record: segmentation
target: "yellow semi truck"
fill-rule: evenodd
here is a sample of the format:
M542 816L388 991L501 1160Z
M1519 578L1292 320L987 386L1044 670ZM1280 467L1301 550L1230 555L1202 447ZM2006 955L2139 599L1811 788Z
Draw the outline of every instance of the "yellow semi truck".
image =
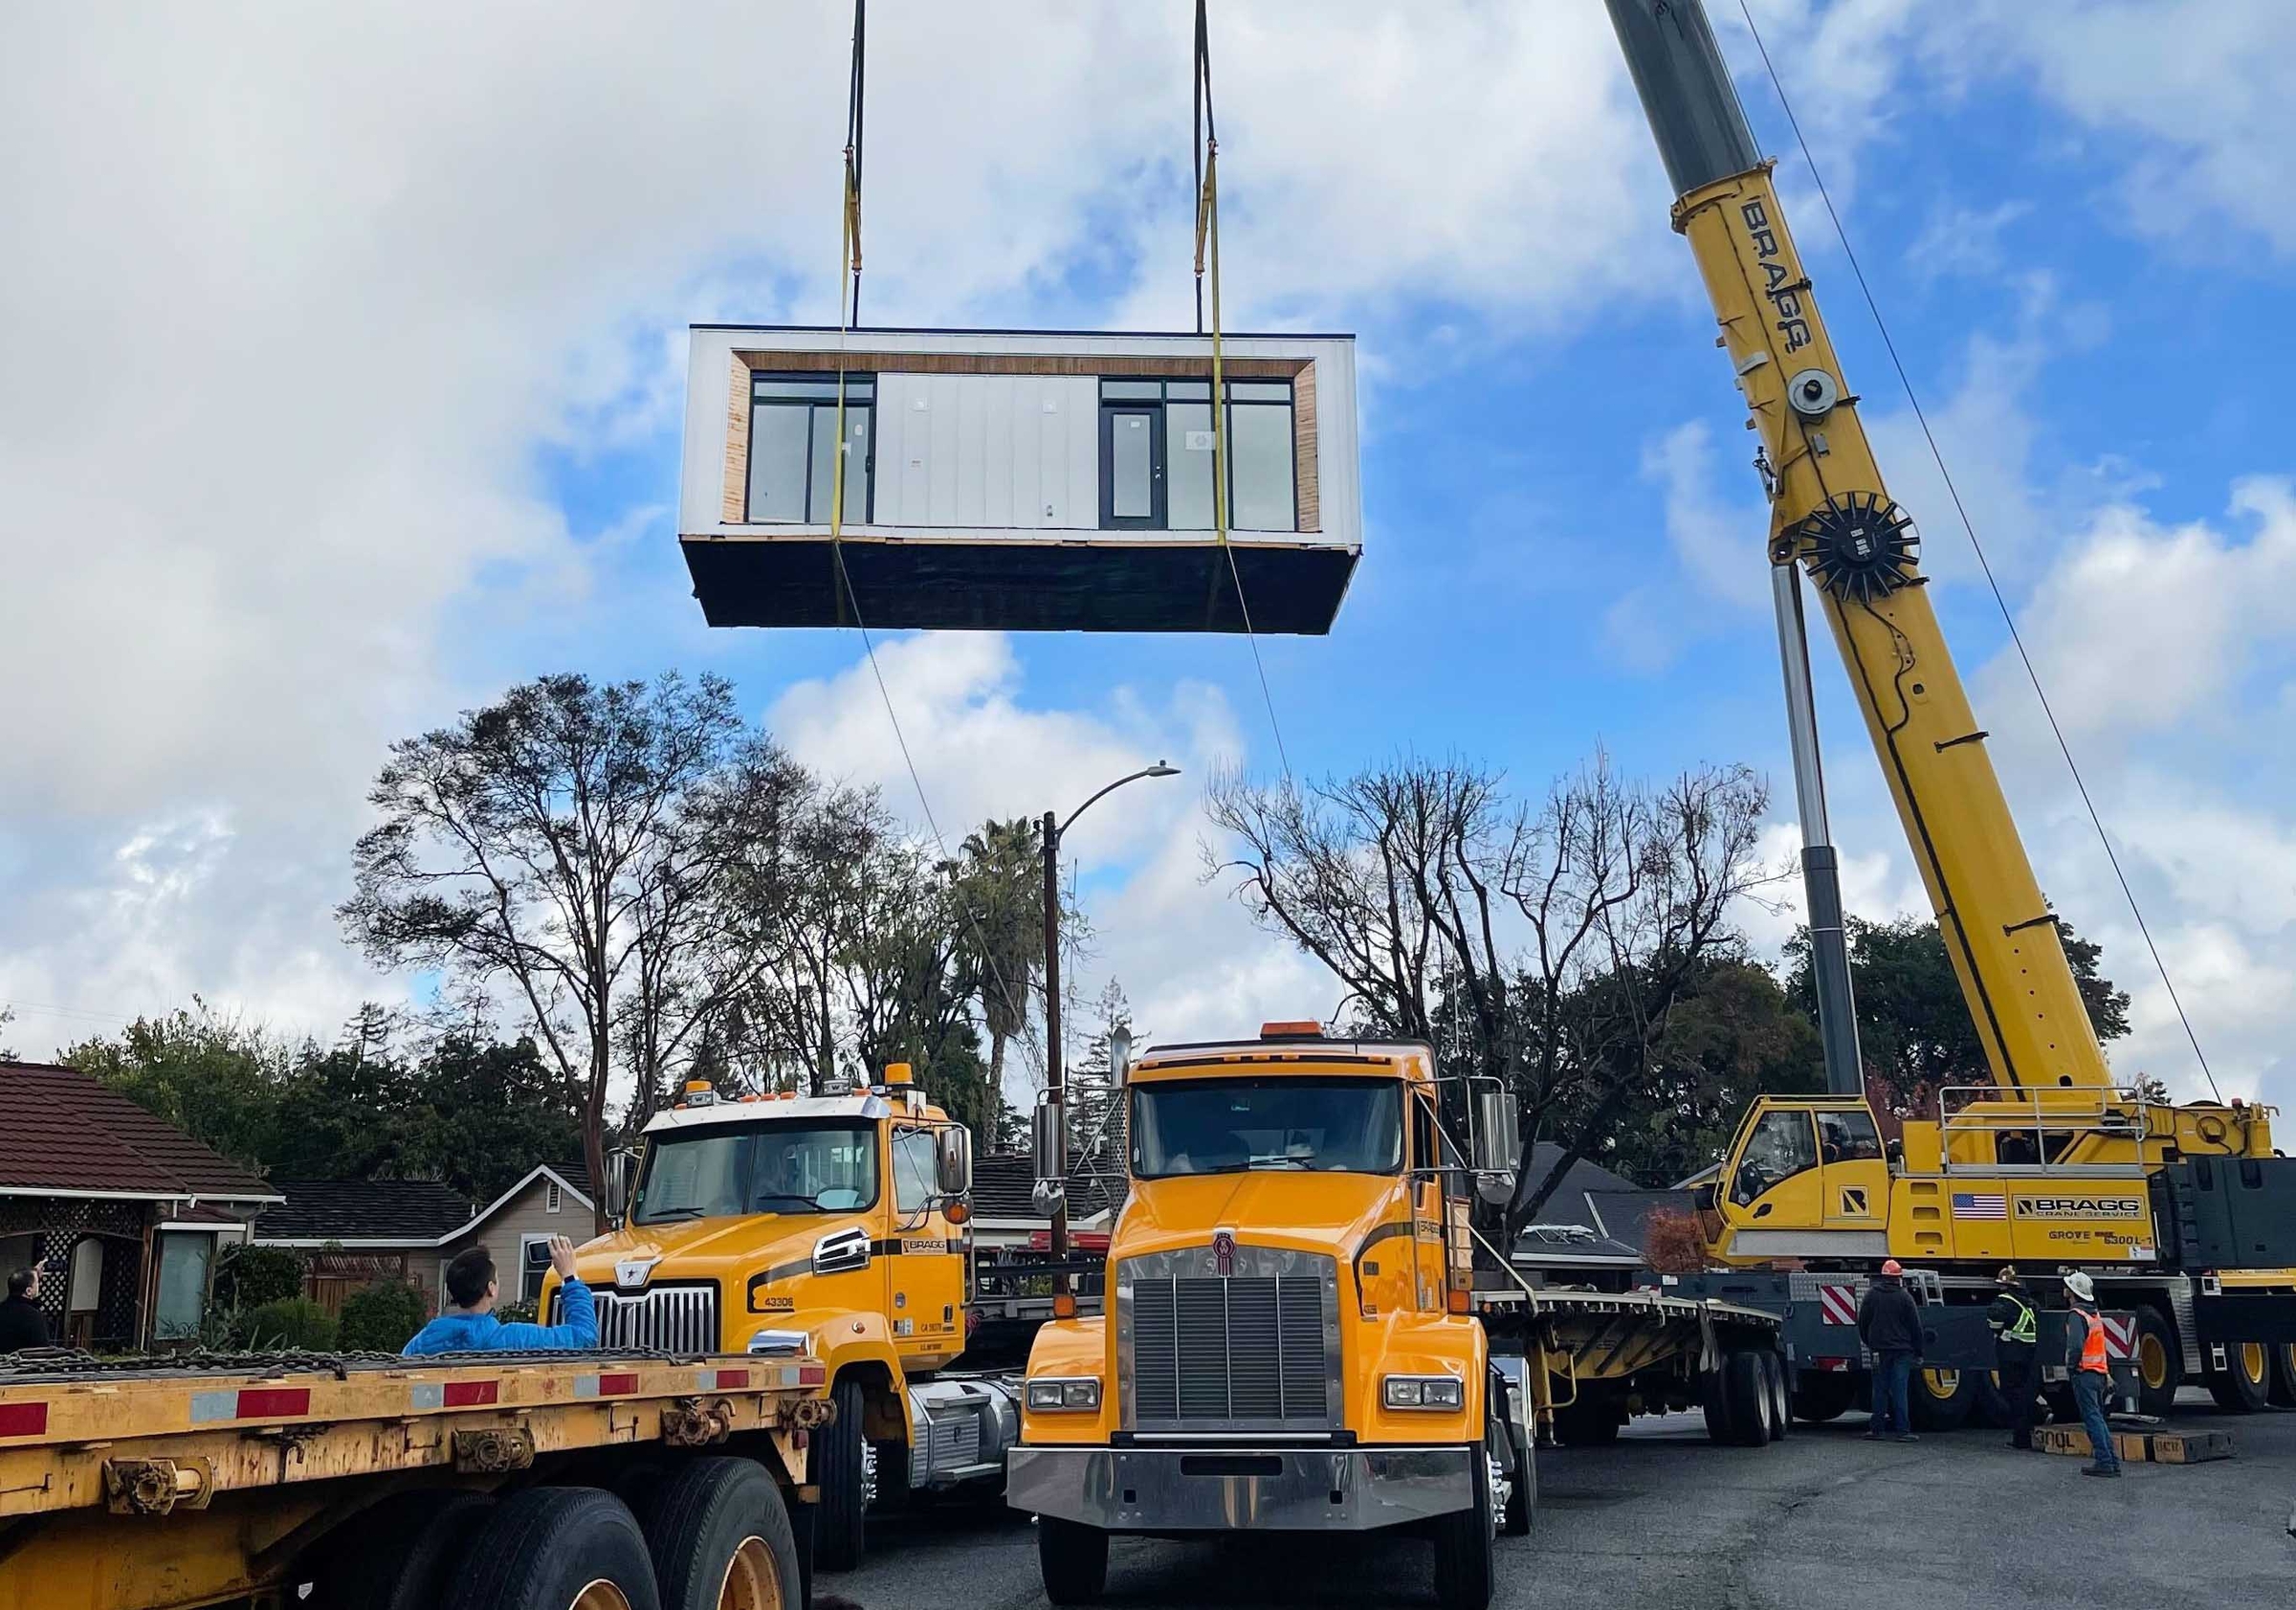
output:
M382 1355L293 1355L109 1359L52 1349L0 1357L0 1610L182 1610L217 1605L333 1610L800 1610L806 1600L807 1442L829 1422L823 1366L809 1358L687 1358L611 1349L592 1353L397 1357Z
M1018 1377L949 1368L967 1349L970 1312L970 1133L929 1101L908 1064L889 1065L881 1082L832 1094L723 1098L701 1083L646 1125L637 1149L608 1180L608 1208L617 1229L578 1250L578 1272L596 1293L602 1340L613 1344L822 1360L838 1416L814 1445L818 1560L828 1570L850 1569L863 1556L865 1514L914 1490L997 1482L1018 1429Z
M1531 1529L1538 1439L1564 1430L1613 1430L1632 1414L1704 1406L1715 1440L1759 1446L1784 1432L1788 1417L1777 1317L1723 1302L1537 1288L1473 1229L1474 1203L1511 1195L1519 1152L1512 1095L1442 1075L1427 1045L1328 1039L1314 1023L1273 1023L1251 1041L1159 1047L1120 1072L1129 1142L1130 1196L1110 1236L1105 1313L1054 1320L1039 1330L1027 1366L1021 1443L1007 1460L1007 1503L1036 1515L1043 1582L1055 1604L1088 1603L1104 1590L1111 1535L1401 1530L1434 1540L1439 1596L1448 1610L1479 1610L1492 1595L1496 1535Z

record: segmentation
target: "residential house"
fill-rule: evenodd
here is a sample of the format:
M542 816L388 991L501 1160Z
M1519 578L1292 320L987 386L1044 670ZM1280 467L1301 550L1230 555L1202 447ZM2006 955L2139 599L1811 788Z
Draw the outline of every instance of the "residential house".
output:
M532 1302L538 1296L551 1235L564 1235L579 1243L594 1232L595 1209L586 1170L578 1164L539 1164L490 1203L474 1203L441 1182L415 1180L274 1180L284 1202L264 1213L253 1237L258 1245L295 1248L311 1259L306 1291L333 1312L350 1292L382 1279L406 1279L422 1288L435 1312L442 1299L445 1267L465 1248L485 1244L497 1261L503 1303Z
M0 1268L13 1270L47 1258L53 1272L43 1281L42 1303L56 1339L82 1348L130 1351L196 1342L206 1312L219 1246L247 1237L249 1220L280 1194L264 1180L77 1069L0 1061Z

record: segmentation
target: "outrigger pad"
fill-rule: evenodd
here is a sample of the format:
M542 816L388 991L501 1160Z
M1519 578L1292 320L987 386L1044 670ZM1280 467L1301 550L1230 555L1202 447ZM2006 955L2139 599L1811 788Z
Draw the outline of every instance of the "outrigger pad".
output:
M1356 545L1238 540L1224 551L1214 540L1138 541L1098 533L1089 538L848 538L840 544L850 597L839 584L838 553L824 537L680 537L696 597L711 627L848 627L1036 631L1244 632L1263 634L1327 634L1360 557Z

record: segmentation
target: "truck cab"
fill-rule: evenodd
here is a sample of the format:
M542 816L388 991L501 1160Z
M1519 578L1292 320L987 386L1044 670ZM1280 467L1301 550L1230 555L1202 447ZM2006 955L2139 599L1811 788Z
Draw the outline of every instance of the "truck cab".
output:
M1324 1039L1314 1024L1271 1024L1257 1041L1157 1048L1125 1075L1131 1195L1112 1232L1105 1314L1055 1321L1040 1330L1028 1363L1022 1437L1007 1465L1007 1502L1037 1516L1047 1592L1056 1604L1090 1600L1102 1590L1110 1534L1416 1528L1435 1537L1444 1602L1478 1607L1490 1594L1491 1540L1528 1462L1474 1312L1469 1202L1482 1165L1513 1164L1510 1102L1484 1102L1493 1131L1478 1158L1452 1136L1429 1047ZM1452 1112L1474 1106L1452 1089Z
M783 1093L727 1099L700 1084L647 1124L628 1167L627 1202L609 1190L619 1227L581 1248L577 1272L596 1294L602 1345L697 1354L724 1352L823 1360L839 1417L816 1441L822 1563L837 1570L858 1562L863 1514L873 1503L901 1489L993 1477L1018 1425L1012 1395L971 1380L938 1379L967 1345L970 1134L926 1097L907 1064L891 1064L881 1083L818 1097Z

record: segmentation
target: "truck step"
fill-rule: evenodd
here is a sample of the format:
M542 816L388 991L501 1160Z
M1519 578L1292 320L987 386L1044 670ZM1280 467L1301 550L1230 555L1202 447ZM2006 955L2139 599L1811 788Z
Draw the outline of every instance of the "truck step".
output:
M2119 1459L2127 1463L2195 1464L2235 1457L2233 1434L2225 1431L2115 1431L2114 1440ZM2037 1446L2048 1453L2087 1458L2092 1451L2086 1432L2078 1423L2040 1427L2034 1433Z

